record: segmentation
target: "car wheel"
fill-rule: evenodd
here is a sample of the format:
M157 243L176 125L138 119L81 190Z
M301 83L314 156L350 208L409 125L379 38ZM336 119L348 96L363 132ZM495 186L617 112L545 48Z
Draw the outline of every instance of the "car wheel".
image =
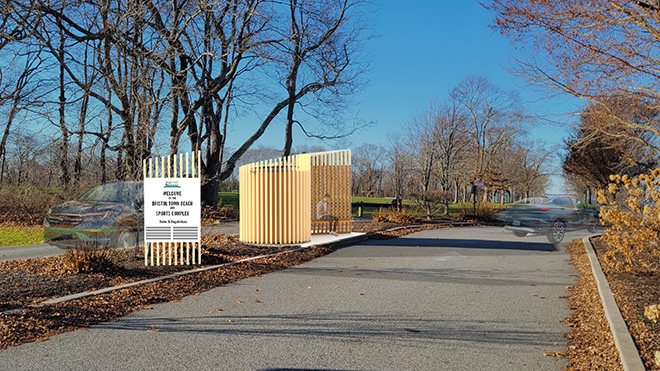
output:
M552 226L550 233L547 236L549 242L555 244L561 243L563 241L565 234L566 230L566 226L564 222L560 221L555 221Z
M116 236L113 240L113 247L119 249L130 248L135 247L136 242L136 238L135 233L127 232L122 232Z
M513 231L514 236L518 237L522 237L521 238L526 236L527 234L527 232L521 231Z

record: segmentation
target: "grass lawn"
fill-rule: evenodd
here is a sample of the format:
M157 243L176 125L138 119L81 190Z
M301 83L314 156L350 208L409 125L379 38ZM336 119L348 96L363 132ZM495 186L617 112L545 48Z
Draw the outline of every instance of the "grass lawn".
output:
M362 197L364 196L352 196L352 203L364 202L366 204L385 204L389 206L382 208L389 208L394 198ZM373 213L377 212L382 206L375 207L365 206L363 209L363 217L373 217ZM415 204L414 201L405 199L401 202L405 205L413 206ZM352 210L352 216L357 218L358 214L358 207L353 205Z
M237 192L219 192L219 197L218 206L221 207L227 207L231 206L235 209L239 209L240 202L239 201L239 193Z
M239 209L239 194L235 192L220 192L218 206L223 207L232 206L236 209ZM367 204L378 204L391 205L392 198L363 197L361 196L352 196L352 203L363 202ZM449 212L451 217L457 216L463 213L471 213L472 207L472 202L466 203L451 203L449 207ZM372 217L374 213L378 211L381 207L373 207L365 206L363 209L363 217ZM501 205L498 203L489 203L488 206L495 209L501 209L506 208L508 204ZM412 200L404 199L403 204L414 208L417 204ZM356 217L358 214L358 206L352 206L352 216ZM441 206L438 211L433 216L438 217L442 216ZM420 212L419 214L420 218L425 216L424 212ZM478 208L481 203L478 203L477 206Z
M32 245L39 244L43 239L43 226L0 226L0 246L13 246Z

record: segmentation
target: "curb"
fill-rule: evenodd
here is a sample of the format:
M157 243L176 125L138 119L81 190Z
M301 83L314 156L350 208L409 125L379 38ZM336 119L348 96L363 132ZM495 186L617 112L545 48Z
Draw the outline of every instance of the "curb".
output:
M592 272L596 282L605 314L612 332L615 344L620 356L622 364L624 370L629 371L646 370L632 337L617 305L607 280L603 272L592 245L588 237L584 237L583 242L592 267Z

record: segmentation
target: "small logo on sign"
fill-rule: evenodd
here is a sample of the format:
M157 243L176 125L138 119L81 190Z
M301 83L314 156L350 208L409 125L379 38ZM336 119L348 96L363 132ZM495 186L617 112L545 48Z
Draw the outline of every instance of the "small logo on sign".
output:
M177 181L167 181L165 183L165 187L163 188L180 188Z

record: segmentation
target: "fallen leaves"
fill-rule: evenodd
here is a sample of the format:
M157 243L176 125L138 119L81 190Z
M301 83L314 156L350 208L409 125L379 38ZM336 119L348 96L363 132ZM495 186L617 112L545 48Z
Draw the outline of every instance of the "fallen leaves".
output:
M652 305L645 307L644 315L650 320L654 322L655 323L657 323L660 318L660 305L656 304L657 305Z
M127 314L154 304L178 300L186 296L198 294L213 288L250 277L283 269L308 261L331 252L331 248L314 247L297 252L274 257L255 260L221 268L217 270L206 271L162 281L154 282L98 295L47 306L6 314L0 314L0 350L28 342L44 340L54 335L75 330L102 322L114 321Z
M623 370L620 360L602 305L599 305L600 299L589 261L581 241L568 245L567 250L571 256L570 262L579 272L577 284L569 288L570 294L568 308L574 312L563 322L571 329L566 336L571 341L564 352L544 353L544 355L559 357L568 357L570 365L574 369Z

